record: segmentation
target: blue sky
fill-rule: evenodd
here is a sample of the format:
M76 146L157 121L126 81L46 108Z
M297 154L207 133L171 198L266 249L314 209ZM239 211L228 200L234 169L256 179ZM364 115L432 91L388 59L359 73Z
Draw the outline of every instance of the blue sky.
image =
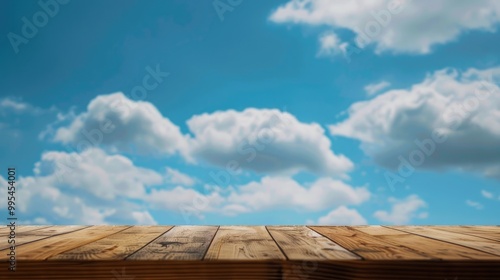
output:
M6 185L6 167L17 167L18 218L24 223L35 224L497 224L500 207L500 63L498 54L500 6L496 1L457 2L449 0L434 1L430 7L415 1L228 0L212 1L1 1L1 14L0 75L0 139L1 185Z

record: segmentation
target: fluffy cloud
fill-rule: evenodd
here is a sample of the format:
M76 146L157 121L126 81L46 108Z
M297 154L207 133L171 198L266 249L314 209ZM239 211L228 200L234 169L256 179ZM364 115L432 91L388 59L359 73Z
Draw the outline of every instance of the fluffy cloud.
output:
M324 129L319 125L314 123L308 124L300 122L291 114L277 110L250 108L240 112L231 110L193 116L186 122L192 135L183 135L177 126L161 115L153 104L146 102L136 102L128 99L121 93L97 96L89 104L86 112L73 116L70 125L54 129L54 140L67 144L74 144L79 152L91 147L98 146L108 147L113 152L144 152L169 155L179 152L187 162L193 163L202 161L227 168L228 166L261 172L278 173L295 173L301 171L307 171L321 175L342 176L353 168L353 163L343 155L337 155L332 152L330 140L326 137Z
M49 152L44 153L40 161L35 164L34 176L19 177L18 182L18 188L19 211L25 214L36 214L37 218L43 218L51 224L66 224L70 223L87 224L128 223L155 224L154 220L148 212L139 205L131 202L133 200L144 200L147 196L147 188L163 183L163 177L154 171L135 166L128 158L118 155L109 155L98 149L92 148L81 153ZM42 212L45 217L39 217Z
M292 174L303 170L322 175L342 175L353 168L353 163L343 155L337 155L332 152L330 140L325 136L323 127L314 123L308 124L300 122L291 114L277 110L261 109L250 108L240 112L231 110L193 116L187 123L190 130L194 135L190 144L192 156L222 167L237 170L241 168L262 173L271 173L286 172Z
M145 196L147 186L158 185L163 182L162 176L156 172L148 169L137 167L133 164L131 160L121 155L108 155L100 149L92 148L79 153L75 152L71 153L50 151L43 154L41 160L35 164L34 173L38 176L46 178L52 185L57 186L63 185L67 188L79 189L83 189L97 197L108 200L114 199L118 196L128 197L132 198Z
M187 143L179 128L171 122L168 118L164 118L154 105L148 102L130 100L120 92L107 95L101 95L92 100L87 107L87 111L76 116L68 127L60 127L55 133L54 140L67 144L73 144L80 151L90 146L107 146L115 150L124 151L132 151L147 154L172 154L185 151Z
M380 81L382 82L371 84L370 84L364 87L364 89L369 97L388 87L391 85L389 82L385 81Z
M395 168L405 162L410 162L413 168L439 169L448 168L455 168L483 173L486 176L500 178L500 151L498 144L500 140L500 97L498 85L500 81L500 67L483 70L470 69L462 73L452 69L441 70L427 76L425 80L407 89L390 90L371 99L353 104L348 111L349 115L347 119L329 127L331 134L349 137L360 140L366 153L372 156L376 162L386 167Z
M217 192L212 192L207 194L203 194L193 189L187 189L179 186L169 190L160 189L162 190L153 189L145 199L151 206L159 209L163 209L180 212L187 211L197 213L213 212L217 210L217 206L221 205L226 200Z
M319 39L320 44L320 48L318 54L318 56L332 56L338 54L343 53L346 51L347 43L341 42L341 41L336 34L332 32L330 32L323 34Z
M403 199L389 198L388 202L392 204L391 211L386 211L380 210L375 212L374 215L376 218L385 223L396 224L406 224L410 222L414 218L423 218L427 217L427 213L423 212L417 213L420 209L426 207L426 203L416 195L411 195Z
M224 210L230 211L247 212L278 208L300 209L307 211L318 211L337 206L346 205L358 205L368 200L371 195L367 188L361 187L354 188L340 181L334 180L330 178L321 178L307 186L303 186L291 178L279 177L263 177L260 182L252 182L236 188L227 198L228 207Z
M344 206L340 206L330 212L326 215L318 219L318 224L321 225L364 225L368 223L363 216L357 211Z
M287 23L304 24L316 26L328 26L335 30L344 29L352 31L355 35L355 44L359 49L369 44L374 44L377 52L388 51L423 54L431 52L433 46L447 43L456 39L463 33L472 30L478 30L495 31L496 25L500 19L500 2L493 0L465 1L446 0L429 2L404 0L355 0L351 1L335 0L290 0L289 2L277 8L269 18L273 21L279 23Z

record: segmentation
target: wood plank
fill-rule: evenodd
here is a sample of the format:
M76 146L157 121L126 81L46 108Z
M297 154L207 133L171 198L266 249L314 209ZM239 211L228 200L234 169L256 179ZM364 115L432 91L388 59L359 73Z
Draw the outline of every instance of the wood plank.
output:
M497 256L473 249L454 244L444 242L420 236L390 228L379 226L355 226L354 228L388 242L392 242L412 249L420 254L434 258L445 260L485 260L489 259L498 260Z
M408 260L414 260L431 259L431 257L420 254L414 250L397 243L385 241L376 237L347 226L336 226L332 227L328 226L310 226L310 228L350 251L368 260L397 260L401 259Z
M483 238L459 233L451 232L435 229L429 227L415 226L398 226L396 227L389 227L391 228L427 237L439 240L464 246L485 252L493 254L500 256L500 243L487 239Z
M205 256L204 260L284 260L286 258L280 250L264 226L223 226L220 227Z
M16 250L17 260L45 260L61 253L78 247L100 239L123 230L131 226L92 226L80 230L53 236L47 238L16 246ZM8 249L0 250L0 260L7 260Z
M459 233L471 235L488 239L498 241L500 242L500 227L494 226L430 226L430 228L434 228L446 231L456 232Z
M124 259L172 228L172 226L134 226L124 230L87 244L60 254L49 258L51 260L117 260Z
M41 227L37 229L33 229L16 233L15 241L17 246L31 242L44 239L52 236L77 231L89 227L88 226L69 225L71 226L61 226ZM2 250L10 247L7 239L0 239L0 250Z
M126 260L202 260L204 255L207 250L209 245L217 231L218 226L176 226L165 233L143 248L129 256Z
M361 259L359 256L347 250L334 242L312 230L304 226L269 226L267 229L281 249L290 260L339 260L337 259L348 260Z
M36 230L44 228L52 227L51 226L45 225L16 225L16 230L15 228L16 235L19 233L30 232L28 231ZM1 229L0 227L0 236L8 236L10 233L10 229L9 227L4 225Z

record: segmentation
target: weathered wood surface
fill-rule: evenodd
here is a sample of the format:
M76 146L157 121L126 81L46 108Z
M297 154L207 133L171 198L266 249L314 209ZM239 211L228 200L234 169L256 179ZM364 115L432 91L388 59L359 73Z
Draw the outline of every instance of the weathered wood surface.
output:
M0 259L4 267L0 269L0 279L112 279L116 280L165 279L373 279L500 279L500 227L495 226L281 226L28 226L17 226L16 231L16 272L8 272L8 229L0 227Z

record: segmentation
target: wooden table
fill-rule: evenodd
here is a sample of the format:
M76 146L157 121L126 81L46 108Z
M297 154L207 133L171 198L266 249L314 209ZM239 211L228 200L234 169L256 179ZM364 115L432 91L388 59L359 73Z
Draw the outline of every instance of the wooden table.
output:
M438 279L442 280L487 279L500 279L500 226L355 226L159 226L77 226L17 226L16 231L16 272L8 271L9 245L7 241L10 230L3 226L0 230L0 256L3 266L0 270L0 279L106 279L125 280L158 279L267 279Z

